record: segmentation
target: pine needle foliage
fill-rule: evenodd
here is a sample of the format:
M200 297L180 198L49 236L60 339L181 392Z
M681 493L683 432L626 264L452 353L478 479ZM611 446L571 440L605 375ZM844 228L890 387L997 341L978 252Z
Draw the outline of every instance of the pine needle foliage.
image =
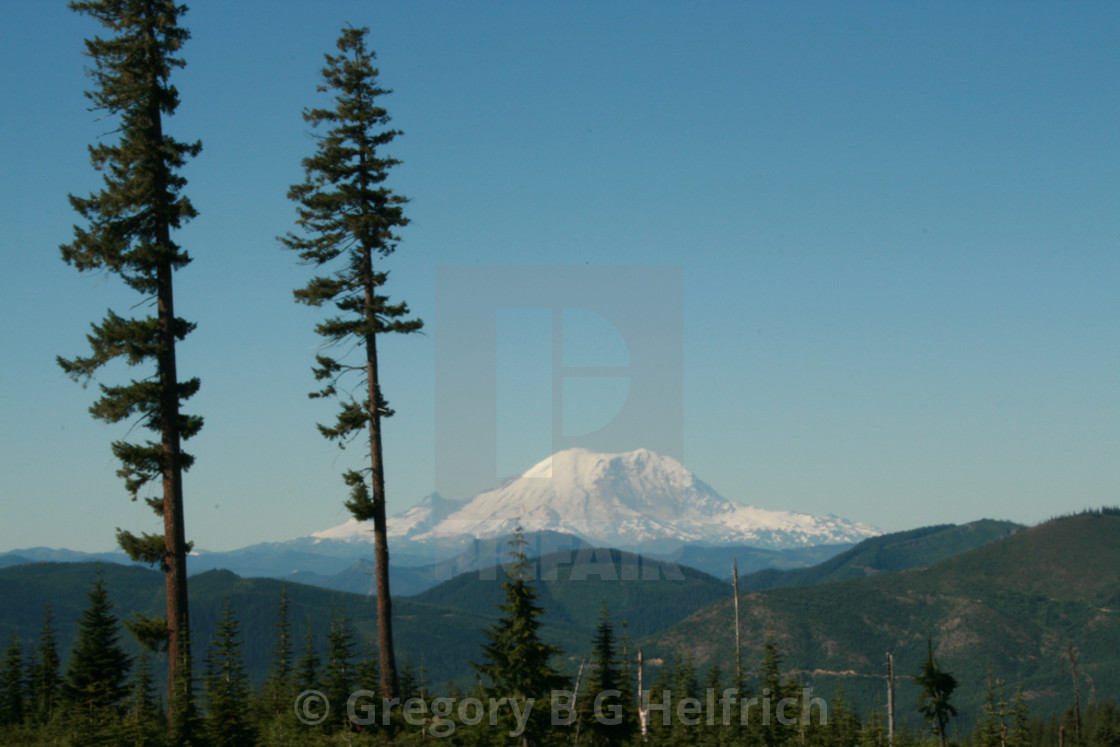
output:
M377 263L395 252L399 238L394 231L408 224L402 209L407 200L384 185L390 170L400 162L380 152L402 133L388 127L389 113L376 102L389 91L379 86L374 52L366 46L367 28L343 28L337 43L338 55L327 55L318 92L333 94L333 107L305 109L303 117L314 129L325 128L326 132L316 135L316 152L303 160L305 180L291 187L287 196L297 204L297 230L279 238L284 247L297 252L303 263L330 270L293 292L297 301L313 307L332 306L338 314L319 322L315 331L324 338L326 347L360 352L360 360L319 354L312 372L322 387L310 394L311 398L338 398L339 410L333 423L318 426L323 436L344 446L365 431L369 447L369 468L345 471L343 477L351 493L346 505L356 520L373 520L381 690L385 698L398 697L399 685L392 638L381 420L392 414L379 383L377 337L387 333L411 333L421 330L422 321L410 318L407 303L390 303L382 289L389 275ZM341 387L340 379L350 372L358 376L357 392Z

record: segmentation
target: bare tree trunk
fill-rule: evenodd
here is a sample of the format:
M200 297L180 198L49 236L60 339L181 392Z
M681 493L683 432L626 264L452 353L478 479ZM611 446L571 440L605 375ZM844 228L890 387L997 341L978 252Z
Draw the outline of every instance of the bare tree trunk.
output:
M739 592L737 562L737 558L733 560L733 584L734 606L735 640L735 650L736 684L737 696L741 696L743 683L741 649L741 635L739 605Z
M159 357L159 373L161 385L161 442L163 454L163 506L168 642L168 712L174 711L174 694L182 665L189 662L189 616L184 518L176 363L174 344L174 316L170 264L160 269L160 289L158 295L158 311L164 348Z
M1080 701L1079 678L1077 668L1077 652L1071 641L1068 645L1068 656L1073 684L1075 702L1074 713L1074 745L1081 745L1081 720Z
M888 746L893 747L894 743L895 717L894 692L894 677L893 656L888 651L887 656L887 699L888 721Z
M643 675L643 654L639 647L637 654L638 680L638 703L640 734L643 741L645 741L648 735L649 712L645 705L645 697Z
M189 617L183 496L180 419L176 348L172 255L174 250L170 235L168 187L162 162L154 171L153 193L159 204L156 208L156 239L159 247L169 255L161 260L157 275L157 315L160 338L160 349L157 360L160 389L160 416L164 536L167 639L168 662L167 699L169 716L175 712L175 695L181 676L190 676ZM154 93L149 105L151 143L163 143L162 116L157 99ZM158 81L153 79L149 84L158 89ZM155 34L149 26L148 36Z
M580 738L581 722L582 721L578 702L579 690L586 659L582 659L577 674L573 695L573 703L577 710L577 717L575 734L574 739L574 747L578 747Z
M380 680L383 698L390 700L399 697L399 684L392 633L392 605L389 584L389 560L381 427L381 394L379 386L376 335L372 330L375 295L373 280L371 251L367 246L365 253L367 274L365 288L367 323L371 326L366 335L366 373L368 389L370 457L373 511L376 600L377 607Z

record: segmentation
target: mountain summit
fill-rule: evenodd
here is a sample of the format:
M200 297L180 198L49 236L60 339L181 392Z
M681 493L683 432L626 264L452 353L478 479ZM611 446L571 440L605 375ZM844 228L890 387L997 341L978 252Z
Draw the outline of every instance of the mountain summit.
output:
M552 531L576 535L592 544L626 549L662 547L687 543L713 544L744 544L772 548L855 542L880 533L876 528L831 516L818 517L796 512L768 510L728 501L674 459L644 449L618 454L604 454L576 448L557 453L495 489L478 494L462 504L434 495L389 520L389 534L396 539L426 544L444 543L460 537L491 538L511 533L518 524L527 532ZM313 535L322 539L367 536L364 525L354 521Z

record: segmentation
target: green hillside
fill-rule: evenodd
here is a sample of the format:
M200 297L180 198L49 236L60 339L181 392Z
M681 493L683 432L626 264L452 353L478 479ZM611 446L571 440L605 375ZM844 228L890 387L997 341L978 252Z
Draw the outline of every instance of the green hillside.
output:
M585 555L555 554L538 561L545 580L537 583L545 610L543 638L568 654L562 665L575 671L581 654L589 648L602 606L607 604L615 621L628 620L632 636L648 635L669 626L716 599L730 595L730 586L698 571L615 551L590 551ZM228 571L210 571L191 576L190 587L193 636L204 647L215 631L224 598L229 596L245 635L244 661L252 679L259 684L267 672L274 640L275 615L281 588L287 586L293 632L300 643L309 625L323 650L331 607L344 609L355 627L362 648L377 638L374 598L267 578L242 578ZM126 618L135 611L147 615L163 615L165 600L163 575L145 568L108 563L34 563L0 569L0 635L4 641L13 627L28 647L37 639L45 604L51 604L64 663L67 657L91 580L100 568L119 617ZM399 659L424 668L429 682L470 681L474 675L469 660L479 658L485 630L497 617L505 575L499 567L460 575L416 597L394 597L395 640ZM139 651L127 635L122 636L130 652Z
M772 634L785 655L785 668L828 695L840 681L846 693L865 713L885 701L885 653L895 654L899 711L911 717L918 692L909 677L918 671L928 637L933 639L940 663L962 681L955 700L965 724L975 718L988 669L1012 688L1021 681L1034 713L1059 712L1072 702L1072 683L1062 656L1070 642L1079 649L1084 692L1101 699L1120 696L1120 513L1110 510L1055 520L926 567L808 587L787 587L747 593L741 596L742 634L745 667L753 669L761 659L766 634ZM673 627L642 642L648 653L665 658L676 651L689 651L698 666L734 660L733 612L730 600L720 600Z
M228 571L209 571L190 578L192 631L196 646L203 650L214 633L224 598L228 595L245 632L244 661L252 680L259 685L267 672L274 641L275 616L281 588L287 586L289 597L289 615L299 651L309 624L323 652L331 607L345 610L358 634L360 652L376 639L376 616L373 598L263 578L241 578ZM5 641L13 627L28 648L38 638L45 603L51 604L64 667L77 631L77 620L86 603L89 585L100 567L119 618L129 617L133 611L148 615L163 615L165 602L163 574L148 569L104 563L36 563L0 569L0 635ZM399 659L425 669L429 680L439 683L448 679L467 680L471 677L470 659L477 656L483 641L483 629L495 619L495 610L485 614L451 608L442 608L401 597L394 600L395 636ZM587 647L593 625L574 626L550 621L543 634L546 640L572 651ZM139 650L129 635L122 633L122 642L132 654Z
M877 536L863 541L854 547L812 567L784 570L766 569L740 577L740 592L788 586L804 586L838 581L926 566L982 546L1022 530L1023 526L1013 522L985 519L961 525L939 525Z
M576 553L552 553L534 561L538 569L540 601L547 614L546 623L594 627L605 604L615 622L627 622L630 634L636 636L648 635L680 621L696 610L718 599L731 597L731 585L694 569L617 550L587 549ZM460 575L411 598L413 601L490 615L503 596L501 585L506 575L499 567Z

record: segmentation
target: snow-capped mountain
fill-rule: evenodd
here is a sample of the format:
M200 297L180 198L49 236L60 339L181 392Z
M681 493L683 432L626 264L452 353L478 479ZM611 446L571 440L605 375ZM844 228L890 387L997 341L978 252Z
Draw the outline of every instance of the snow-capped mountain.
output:
M819 517L801 513L757 508L727 500L674 459L643 449L621 454L603 454L581 449L572 449L555 454L497 488L460 503L432 494L414 507L388 520L391 543L452 546L466 538L491 538L511 533L518 524L527 532L550 531L573 534L593 544L628 549L646 549L684 543L720 545L736 544L778 549L823 544L853 543L881 533L873 527L832 516ZM372 540L369 523L352 521L313 535L316 539Z

